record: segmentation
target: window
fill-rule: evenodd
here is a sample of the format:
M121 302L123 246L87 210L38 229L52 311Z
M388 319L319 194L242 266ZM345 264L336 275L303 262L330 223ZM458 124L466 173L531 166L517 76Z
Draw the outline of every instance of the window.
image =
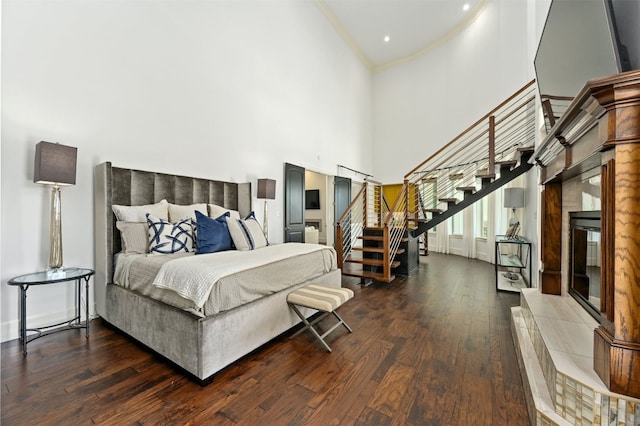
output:
M464 219L463 215L463 211L458 213L451 217L450 224L450 232L451 234L462 235L464 230L463 227L463 223Z
M475 210L477 222L476 231L476 237L487 238L488 236L488 197L484 197L476 203L476 207Z

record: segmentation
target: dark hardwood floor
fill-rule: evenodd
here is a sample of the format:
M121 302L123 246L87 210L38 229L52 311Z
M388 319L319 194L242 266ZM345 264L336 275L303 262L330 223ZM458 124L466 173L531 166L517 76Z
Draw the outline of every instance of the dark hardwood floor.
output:
M290 341L285 334L217 374L210 386L202 387L168 363L97 320L92 321L90 338L85 340L84 331L68 331L40 338L29 345L29 354L24 358L17 340L2 344L1 372L2 376L1 417L3 425L163 424L360 425L527 425L528 421L523 390L510 331L510 307L518 304L518 294L495 293L492 264L456 257L433 254L421 258L419 272L410 278L400 278L388 285L377 284L361 288L356 280L345 278L344 285L354 290L356 297L338 310L354 331L351 335L341 328L326 338L334 351L327 354L307 332Z

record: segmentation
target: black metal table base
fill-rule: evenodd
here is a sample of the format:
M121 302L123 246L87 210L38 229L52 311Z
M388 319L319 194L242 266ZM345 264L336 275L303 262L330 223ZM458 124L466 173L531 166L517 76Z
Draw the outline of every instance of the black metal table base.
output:
M34 328L27 328L26 323L26 307L27 291L30 284L19 284L20 294L20 338L22 342L23 351L23 355L27 355L27 344L38 338L58 332L68 330L85 328L85 337L89 338L89 281L92 274L76 278L75 317L52 325ZM81 308L82 282L83 278L85 282L85 320L81 322Z

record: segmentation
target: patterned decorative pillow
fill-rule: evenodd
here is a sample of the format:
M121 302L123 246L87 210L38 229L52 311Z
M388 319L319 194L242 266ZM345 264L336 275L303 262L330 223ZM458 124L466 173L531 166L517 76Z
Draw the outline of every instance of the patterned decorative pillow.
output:
M226 217L230 235L237 250L244 251L252 250L267 246L268 242L264 234L261 226L255 217L254 212L252 212L244 219L237 219L230 217Z
M168 202L164 199L154 204L136 206L116 205L112 205L112 209L118 221L129 222L146 222L146 214L148 213L168 221Z
M190 252L193 248L193 239L191 222L191 218L186 218L176 223L171 223L165 220L149 214L146 214L147 218L149 242L149 252L152 254L169 254L179 252Z

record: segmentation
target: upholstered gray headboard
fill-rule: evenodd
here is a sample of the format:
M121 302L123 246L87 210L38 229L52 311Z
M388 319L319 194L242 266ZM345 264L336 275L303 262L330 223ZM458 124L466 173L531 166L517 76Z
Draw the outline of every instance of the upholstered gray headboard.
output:
M238 210L243 217L251 213L251 183L234 183L114 167L108 161L95 166L94 191L95 261L95 297L97 314L105 318L106 285L113 280L113 254L120 252L120 235L115 226L115 217L112 211L112 204L129 205L137 205L152 204L164 199L171 203L185 205L196 203L207 203L216 204L232 210Z

